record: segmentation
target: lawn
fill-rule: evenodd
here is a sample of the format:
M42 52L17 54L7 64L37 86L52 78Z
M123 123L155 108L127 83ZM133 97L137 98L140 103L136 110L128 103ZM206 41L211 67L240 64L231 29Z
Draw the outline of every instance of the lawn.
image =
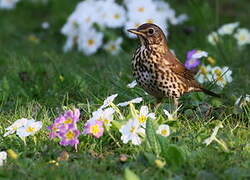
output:
M115 32L120 36L124 36L124 42L120 54L114 56L102 50L93 55L87 56L75 49L65 54L62 49L66 37L59 32L79 1L75 0L54 0L47 3L33 3L29 1L20 1L15 9L8 11L0 9L0 151L8 151L7 161L0 168L0 179L137 179L250 179L250 104L240 108L235 106L236 99L242 95L250 93L250 65L249 61L250 53L250 44L240 49L232 39L227 38L217 46L210 45L207 40L207 35L225 23L240 22L240 27L250 29L248 12L249 8L249 2L241 0L204 1L200 0L176 1L167 1L177 12L186 13L190 19L181 25L168 27L168 43L182 63L186 58L186 52L193 49L200 49L206 51L215 59L218 66L228 66L232 71L233 81L221 89L208 83L204 86L223 95L220 99L197 93L180 98L182 106L178 114L178 119L168 119L162 110L169 108L169 99L155 112L158 121L170 125L171 135L163 138L146 129L146 138L141 145L125 144L121 141L121 135L117 128L113 127L98 139L88 135L80 135L77 151L71 146L61 146L58 139L50 140L48 126L52 124L55 118L69 108L79 108L81 113L78 125L81 132L85 122L91 117L92 112L98 109L106 98L113 94L118 94L114 104L142 96L143 100L142 104L135 104L135 108L139 110L141 105L149 105L150 112L154 112L153 104L155 99L145 93L140 87L128 88L127 84L133 81L131 66L131 58L138 44L137 40L131 40L120 31ZM41 130L34 135L27 137L25 142L15 134L4 137L5 129L19 118L32 118L43 123ZM223 127L218 130L217 139L207 146L202 142L212 134L213 129L221 123ZM133 111L133 106L119 108L122 114L128 118ZM118 113L113 116L119 128L122 122ZM40 24L46 21L50 24L49 29L42 29ZM155 129L156 125L147 121L147 128Z

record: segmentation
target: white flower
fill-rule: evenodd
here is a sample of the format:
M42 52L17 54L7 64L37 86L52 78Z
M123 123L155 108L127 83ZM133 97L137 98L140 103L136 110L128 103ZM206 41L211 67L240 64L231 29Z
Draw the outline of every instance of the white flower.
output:
M137 84L136 80L132 81L131 83L127 84L127 87L130 88L134 88Z
M41 25L42 28L45 29L49 29L50 25L48 22L43 22Z
M24 138L30 135L34 135L37 132L42 128L42 122L40 121L36 121L33 119L29 120L28 120L26 124L22 127L16 130L18 131L16 132L17 134L20 138Z
M125 9L121 6L112 1L106 1L103 6L104 6L103 8L105 12L105 15L104 22L107 27L113 28L122 27L124 24L126 20L126 13Z
M96 120L101 121L105 124L103 125L110 126L111 126L111 123L113 119L113 113L116 111L112 108L107 108L103 110L101 109L99 109L91 114L94 116L89 120L94 120L92 119Z
M28 119L24 118L23 118L16 120L12 125L6 128L7 131L4 135L4 137L14 133L16 132L16 130L23 126L27 123Z
M114 55L118 54L121 49L121 46L120 46L123 40L120 36L119 38L118 38L114 41L112 40L108 42L108 43L104 45L104 49L109 52L113 55Z
M249 103L250 103L250 95L247 94L243 96L242 94L237 100L236 99L235 106L237 106L241 108Z
M216 126L213 130L213 132L211 136L209 138L205 139L203 143L207 145L207 147L210 143L211 145L211 142L217 139L216 136L218 132L219 128L223 128L223 126L221 122L220 124Z
M1 151L0 154L0 166L3 166L3 164L7 159L7 153L5 151Z
M230 23L222 25L218 30L218 34L221 35L228 35L232 34L236 27L237 28L239 26L239 22L234 22L236 23Z
M220 40L220 38L217 32L213 32L209 34L207 38L209 43L213 44L211 45L216 45Z
M123 102L116 105L119 106L123 106L121 107L129 105L130 103L134 104L132 103L139 103L143 101L144 100L140 97L133 99L129 101Z
M239 28L235 34L234 37L237 41L238 45L238 46L242 46L248 44L250 44L250 33L248 29L244 28Z
M85 53L83 54L89 55L94 54L102 44L103 37L103 33L99 32L92 28L91 28L87 31L82 29L80 30L84 30L79 34L81 35L78 39L78 49L83 52Z
M206 66L202 65L199 67L199 72L198 72L196 77L198 82L202 84L203 83L208 82L213 80L212 77L212 73L211 75L212 71L212 67L210 65Z
M199 59L203 57L207 57L208 55L208 53L204 51L198 50L192 55L192 57L190 58L195 59Z
M168 125L164 124L163 124L159 126L156 132L158 134L162 136L166 137L170 135L170 129Z
M15 8L17 2L21 0L0 0L0 9L9 9L7 10Z
M232 71L228 68L230 67L225 67L221 68L217 66L218 67L214 67L212 70L212 73L213 77L212 77L216 82L216 84L223 88L227 83L231 83L232 81Z
M177 119L177 114L178 110L182 107L180 105L175 111L171 113L167 110L163 109L163 110L165 114L168 118L168 120L173 121Z
M188 18L189 17L185 14L182 14L177 17L172 17L170 20L171 24L175 25L180 24L181 24L187 20Z
M140 126L139 122L135 119L131 119L126 123L128 124L123 125L119 130L122 135L121 138L122 142L126 144L130 141L132 141L132 144L137 145L141 144L141 139L139 135L144 136L145 134L145 130Z
M101 109L105 108L111 104L118 95L119 94L114 94L110 96L105 99L103 105L99 108Z
M155 119L156 117L155 118L155 113L149 113L149 110L147 106L141 106L140 111L136 118L141 125L145 128L146 126L146 121L148 118Z

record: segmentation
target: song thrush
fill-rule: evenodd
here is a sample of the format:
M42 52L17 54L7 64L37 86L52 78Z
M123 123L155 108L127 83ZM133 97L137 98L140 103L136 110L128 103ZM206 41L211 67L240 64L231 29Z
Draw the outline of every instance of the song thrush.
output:
M132 33L136 34L140 41L140 47L136 51L133 57L132 62L133 75L140 86L147 92L156 98L158 106L161 102L163 98L168 97L172 98L176 107L178 107L178 101L181 96L185 93L194 92L203 92L207 94L213 96L218 97L220 96L208 90L203 88L194 78L194 73L186 68L171 52L168 47L167 43L166 38L163 32L157 25L149 23L145 23L140 26L136 29L129 29L128 31Z

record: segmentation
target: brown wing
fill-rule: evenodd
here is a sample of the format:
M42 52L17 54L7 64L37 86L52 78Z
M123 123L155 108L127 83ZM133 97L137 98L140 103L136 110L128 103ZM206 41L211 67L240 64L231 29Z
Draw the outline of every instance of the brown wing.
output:
M200 86L196 81L194 78L194 72L191 72L193 71L187 69L173 54L169 51L166 56L166 61L168 61L168 66L169 68L173 73L178 75L182 80L183 81L188 83L189 87L200 87Z

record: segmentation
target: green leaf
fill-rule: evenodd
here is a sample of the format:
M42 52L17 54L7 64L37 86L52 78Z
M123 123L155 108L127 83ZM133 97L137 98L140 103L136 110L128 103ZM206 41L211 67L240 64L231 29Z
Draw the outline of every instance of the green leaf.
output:
M150 146L154 153L158 156L159 156L161 151L161 147L158 139L156 133L153 123L152 119L148 119L146 122L146 136Z
M180 167L184 162L185 158L184 153L178 146L174 145L169 145L165 150L163 153L163 155L167 163L169 163L174 167Z
M125 169L124 179L127 180L140 180L139 176L138 176L132 171L128 168Z

